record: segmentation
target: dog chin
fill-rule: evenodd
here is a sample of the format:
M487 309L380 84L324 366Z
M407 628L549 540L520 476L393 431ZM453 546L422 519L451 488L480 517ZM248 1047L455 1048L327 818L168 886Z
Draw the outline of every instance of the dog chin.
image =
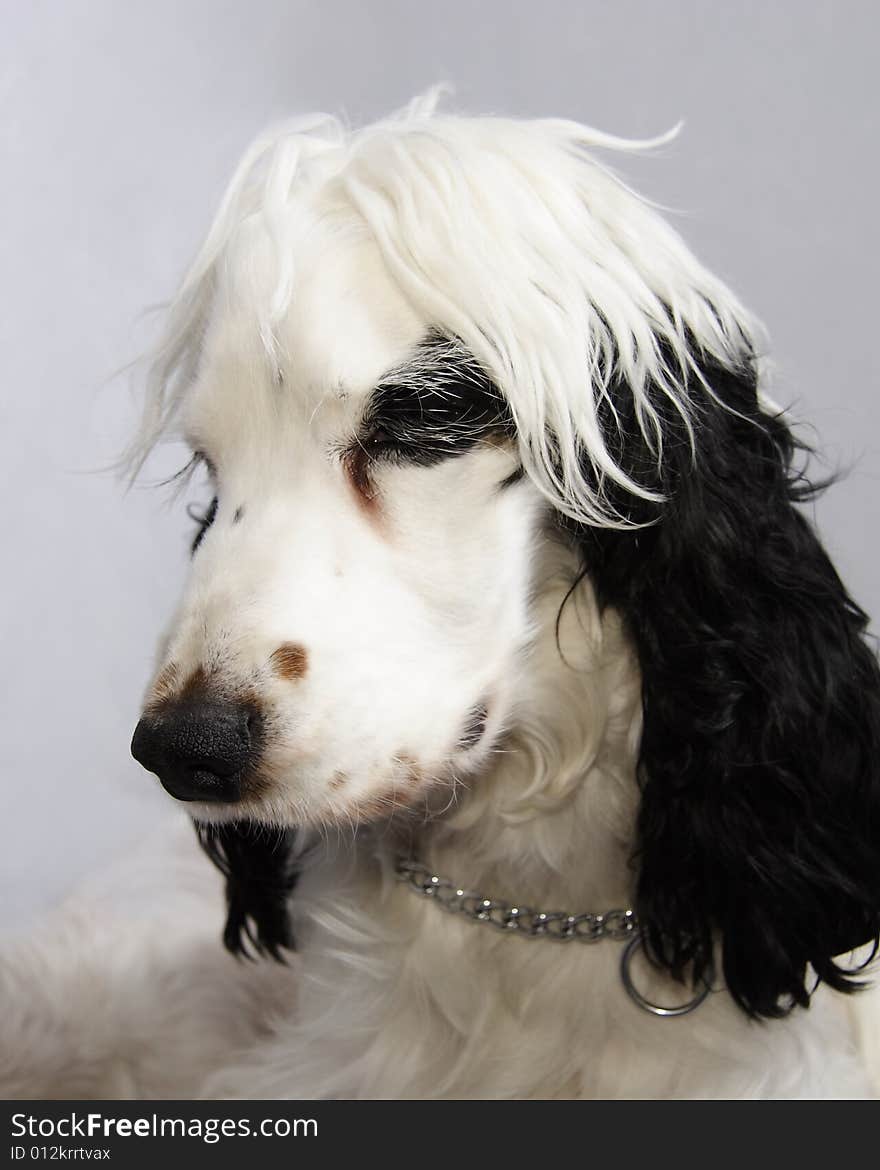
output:
M245 799L234 804L203 802L186 802L186 811L196 826L217 826L243 824L263 825L268 828L283 829L300 827L303 823L289 818L279 817L277 809L266 805L260 800Z
M487 746L481 744L427 768L410 761L398 761L383 779L365 786L358 785L340 771L333 773L318 792L308 797L285 792L282 786L266 787L259 793L246 795L236 802L187 802L187 810L197 826L218 826L239 824L262 825L270 829L290 829L353 832L373 826L397 825L402 828L440 818L456 805L460 790L466 787L467 779L483 769L490 754Z

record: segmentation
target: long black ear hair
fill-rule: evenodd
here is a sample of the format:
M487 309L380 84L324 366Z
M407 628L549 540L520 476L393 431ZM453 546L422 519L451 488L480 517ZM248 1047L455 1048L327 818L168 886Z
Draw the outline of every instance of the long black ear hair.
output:
M246 957L267 955L283 963L283 949L294 950L294 943L289 914L288 900L298 878L294 860L294 834L292 830L277 830L245 821L219 825L195 825L198 840L207 855L224 876L228 914L223 936L224 945L231 953Z
M863 640L867 617L848 595L805 515L796 507L814 490L795 466L801 448L784 420L760 409L752 362L729 370L694 353L716 401L701 386L692 447L683 419L659 390L653 400L664 424L662 466L643 440L627 388L618 385L604 419L606 439L626 472L666 497L662 505L619 499L617 507L648 527L626 530L580 527L576 536L601 601L623 613L639 654L643 680L644 727L640 759L637 910L649 954L679 978L689 970L699 979L710 970L714 937L721 940L725 984L738 1004L752 1015L778 1016L808 1001L817 981L847 992L860 985L833 957L877 939L880 928L880 674L875 656Z

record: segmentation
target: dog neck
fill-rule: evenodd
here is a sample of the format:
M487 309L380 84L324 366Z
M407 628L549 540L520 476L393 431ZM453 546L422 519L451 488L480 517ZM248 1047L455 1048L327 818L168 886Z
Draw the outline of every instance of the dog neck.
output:
M490 766L461 785L454 806L413 834L408 847L419 859L449 880L489 896L576 913L631 904L634 875L631 860L637 799L635 768L641 724L640 678L635 656L615 611L599 611L591 584L586 577L570 592L577 570L573 554L556 542L547 542L535 571L534 636L521 655L516 707L508 732L498 740Z

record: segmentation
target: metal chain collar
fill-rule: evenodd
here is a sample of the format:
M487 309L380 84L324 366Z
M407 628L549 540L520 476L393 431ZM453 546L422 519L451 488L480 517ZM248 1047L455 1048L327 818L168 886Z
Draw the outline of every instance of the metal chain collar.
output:
M625 990L638 1007L656 1016L675 1017L688 1014L703 1003L710 991L710 979L695 989L694 997L685 1003L667 1006L648 999L635 985L631 966L642 944L635 911L631 909L613 909L600 913L586 912L574 915L561 911L543 911L493 898L461 888L436 874L428 867L413 859L397 858L396 878L414 892L433 901L447 912L458 914L472 921L493 926L498 930L528 938L546 938L560 942L573 941L594 943L607 939L614 941L630 940L621 957L620 974Z
M396 869L398 879L415 892L432 899L445 910L462 915L474 921L488 924L499 930L518 934L528 938L547 938L559 941L574 941L593 943L606 939L621 941L633 935L639 925L633 909L612 909L602 913L571 914L560 911L544 911L487 897L458 887L453 883L440 877L420 862L410 859L398 859Z

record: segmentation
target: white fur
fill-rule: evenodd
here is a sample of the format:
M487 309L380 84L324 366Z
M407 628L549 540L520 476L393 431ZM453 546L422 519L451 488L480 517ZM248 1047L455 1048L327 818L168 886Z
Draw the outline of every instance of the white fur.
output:
M755 327L732 295L695 260L672 230L584 150L628 145L570 123L434 117L429 103L355 134L326 118L272 132L248 153L170 313L168 333L153 368L147 416L131 461L137 466L159 436L178 426L215 466L220 505L156 664L178 682L201 667L228 693L257 692L269 712L268 789L244 804L250 818L305 827L304 873L291 906L300 949L288 969L237 964L220 950L218 891L205 863L167 863L140 911L91 893L5 959L0 1086L8 1094L270 1097L855 1097L872 1092L845 1001L820 992L811 1007L777 1023L752 1023L719 988L696 1013L676 1020L649 1016L627 997L619 976L620 944L582 945L520 940L445 914L393 880L393 857L410 845L441 874L501 898L576 912L630 904L640 709L638 665L615 613L599 614L589 581L581 583L555 623L578 566L551 526L553 508L589 522L622 524L602 491L588 487L579 461L635 492L601 440L596 414L615 354L641 405L641 424L663 458L646 384L659 382L687 418L706 391L686 358L686 336L728 364L755 344ZM377 509L359 497L345 463L370 391L391 371L405 369L427 331L456 335L504 390L518 426L519 449L490 442L434 467L377 466ZM275 646L293 641L308 650L308 670L299 681L276 677L269 664ZM475 747L457 746L469 710L488 700L487 733ZM205 821L241 813L205 804L194 810ZM529 475L501 493L497 487L522 461ZM671 1000L681 989L661 981L652 993ZM547 442L548 429L559 437L559 464Z

